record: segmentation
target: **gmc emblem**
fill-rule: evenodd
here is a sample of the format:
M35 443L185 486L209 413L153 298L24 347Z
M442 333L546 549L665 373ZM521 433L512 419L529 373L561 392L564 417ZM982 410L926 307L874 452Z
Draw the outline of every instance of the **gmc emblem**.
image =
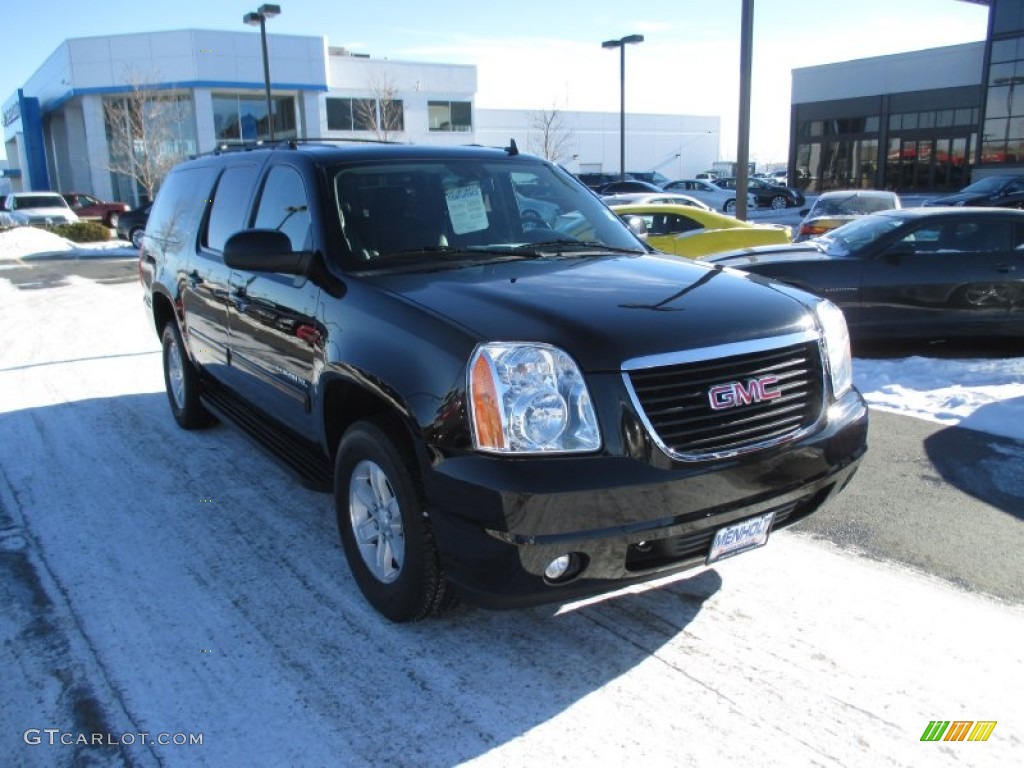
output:
M731 382L714 386L708 390L708 397L711 408L717 411L775 399L781 397L781 391L774 386L778 381L778 377L771 375L749 380L745 383L740 382Z

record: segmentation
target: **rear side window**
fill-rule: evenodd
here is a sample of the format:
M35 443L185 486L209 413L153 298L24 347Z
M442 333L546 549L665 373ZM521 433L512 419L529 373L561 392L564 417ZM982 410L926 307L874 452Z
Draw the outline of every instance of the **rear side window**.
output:
M171 173L164 182L151 209L146 228L147 236L156 239L164 249L174 249L186 243L189 238L189 233L193 233L193 244L199 222L209 197L216 170L212 166L182 169Z
M253 165L229 167L221 176L216 187L210 213L204 244L208 248L218 252L223 251L226 240L234 233L246 227L246 215L249 210L252 192L256 182L257 167Z

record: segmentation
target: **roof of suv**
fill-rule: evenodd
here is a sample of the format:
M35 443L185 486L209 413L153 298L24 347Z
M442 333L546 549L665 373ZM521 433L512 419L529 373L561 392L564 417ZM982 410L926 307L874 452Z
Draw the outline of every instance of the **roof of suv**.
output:
M314 157L319 163L355 159L364 160L406 158L450 158L454 156L489 158L518 155L519 151L513 144L506 148L488 147L477 145L443 146L403 144L384 142L346 140L339 142L289 140L271 144L265 143L223 148L210 153L198 156L194 159L259 152L264 153L272 152L277 153L297 152Z

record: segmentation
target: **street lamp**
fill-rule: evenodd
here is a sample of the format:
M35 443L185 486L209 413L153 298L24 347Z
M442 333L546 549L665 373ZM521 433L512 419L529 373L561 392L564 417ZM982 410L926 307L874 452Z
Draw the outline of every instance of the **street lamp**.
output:
M266 19L278 16L281 12L280 6L275 4L263 4L254 12L246 13L243 18L244 23L260 27L265 87L267 114L270 141L274 141L274 118L271 99L271 85L265 23Z
M625 45L630 44L637 44L644 41L644 35L634 34L619 39L604 41L601 47L606 49L619 48L620 52L620 179L625 179L625 53Z

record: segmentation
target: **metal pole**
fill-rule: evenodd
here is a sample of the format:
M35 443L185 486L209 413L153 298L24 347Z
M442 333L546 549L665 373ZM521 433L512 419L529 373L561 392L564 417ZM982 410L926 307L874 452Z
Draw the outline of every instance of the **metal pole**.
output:
M275 137L274 130L274 116L272 111L271 86L268 50L265 23L267 18L261 11L259 14L265 86L266 101L269 133L270 140L273 141Z
M625 73L625 53L626 47L623 41L620 45L620 180L625 180Z
M751 94L752 48L754 0L743 0L741 26L740 77L740 92L737 158L737 185L736 218L743 220L747 219L747 203L749 163L750 110Z

